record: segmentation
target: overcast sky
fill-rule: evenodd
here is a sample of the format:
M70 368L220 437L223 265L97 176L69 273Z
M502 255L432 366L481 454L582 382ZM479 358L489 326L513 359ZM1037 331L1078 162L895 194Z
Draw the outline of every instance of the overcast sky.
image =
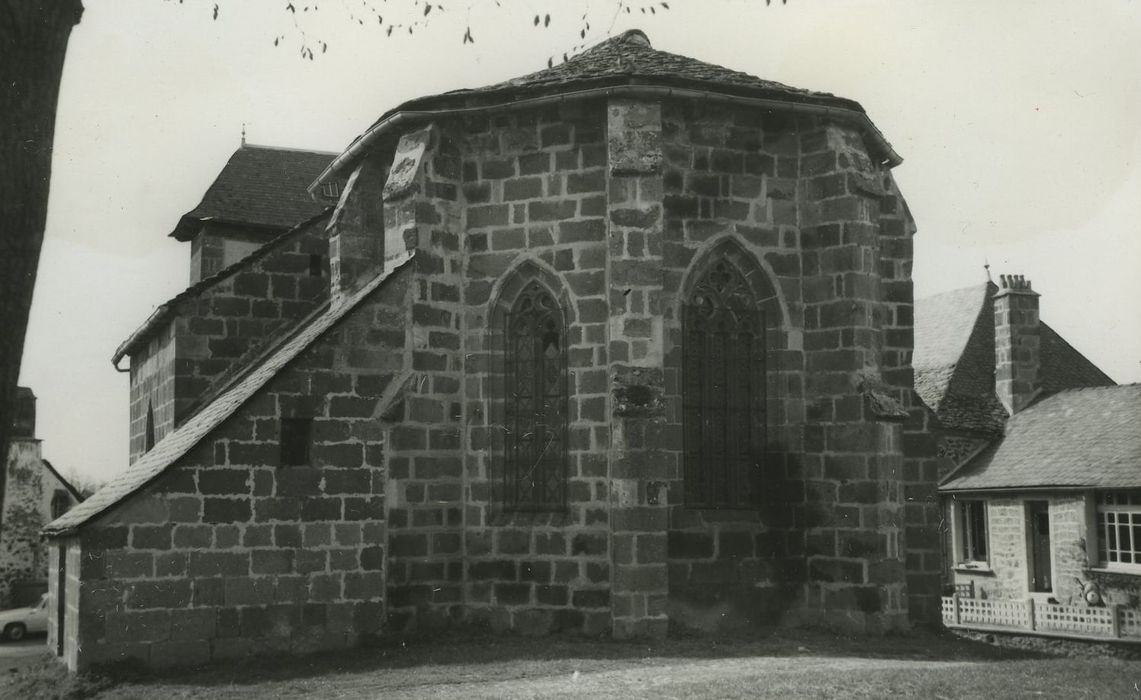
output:
M85 0L86 12L71 36L59 104L49 216L20 380L37 394L43 452L62 472L102 480L127 466L128 375L116 373L109 362L114 349L160 304L187 286L190 247L167 238L181 214L193 208L240 141L243 121L251 143L338 152L388 108L413 97L495 82L539 69L579 42L579 15L590 9L592 41L635 26L646 31L654 46L802 88L830 92L859 101L905 160L894 172L918 224L914 278L918 297L983 282L985 260L993 271L1025 274L1041 293L1041 317L1119 382L1141 382L1141 243L1141 8L1136 0L1019 3L988 0L795 0L766 7L762 0L670 0L668 11L614 17L612 2L517 0L448 2L411 36L399 29L389 38L360 0L313 0L296 27L282 0L221 0L216 22L208 0ZM413 0L374 0L388 24L420 16L405 10ZM315 61L299 59L300 26L318 53ZM535 30L532 17L550 12L551 27ZM460 43L469 18L475 44Z

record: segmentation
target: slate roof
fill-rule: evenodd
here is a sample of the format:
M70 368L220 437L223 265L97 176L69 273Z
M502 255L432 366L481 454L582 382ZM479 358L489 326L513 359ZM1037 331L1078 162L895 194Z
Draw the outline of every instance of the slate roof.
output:
M283 233L257 249L249 255L192 285L155 309L143 324L118 346L112 357L112 364L117 367L122 358L132 354L149 340L157 330L166 326L169 321L177 315L179 305L186 300L198 297L202 292L252 265L283 245L316 226L325 224L333 209L329 207Z
M1019 412L1008 421L1006 436L952 474L939 490L944 491L1064 487L1069 488L1141 488L1141 384L1064 390Z
M260 389L323 334L413 258L408 254L383 275L378 275L359 291L335 304L327 304L302 323L295 334L287 337L264 360L239 377L213 401L156 444L153 448L82 503L47 525L42 532L49 536L61 536L69 534L88 522L113 508L157 478L236 411Z
M994 392L994 295L999 289L992 283L988 282L915 300L915 348L913 358L916 391L925 404L935 412L943 426L950 429L991 436L1001 435L1008 415ZM1109 386L1115 383L1045 323L1040 321L1040 360L1039 379L1043 397L1066 389L1090 386Z
M786 104L810 105L828 110L839 116L841 111L856 115L886 160L895 165L902 160L867 116L859 102L827 93L805 90L698 60L653 48L644 32L634 29L608 39L551 67L506 81L475 89L461 89L410 100L383 114L368 131L356 138L346 151L310 186L310 190L350 160L359 143L390 119L402 113L414 117L416 112L457 110L478 107L507 106L522 100L554 95L570 96L583 91L604 88L655 87L691 90L741 97L767 99Z
M267 229L286 229L321 212L330 202L314 200L306 188L333 160L335 153L310 151L243 144L230 158L195 208L183 215L170 236L181 241L190 240L200 229L203 222L209 221Z

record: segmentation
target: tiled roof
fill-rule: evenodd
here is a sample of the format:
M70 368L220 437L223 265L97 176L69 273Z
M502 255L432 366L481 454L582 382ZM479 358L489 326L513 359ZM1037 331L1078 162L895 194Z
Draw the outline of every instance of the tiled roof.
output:
M349 147L317 181L322 181L357 156L360 142L366 141L389 120L401 114L415 118L430 118L432 112L487 107L508 107L520 101L549 96L573 96L577 93L606 89L663 88L707 97L712 94L769 100L786 105L806 105L839 118L855 116L886 160L895 165L902 161L856 101L821 92L800 89L688 57L654 49L643 31L635 29L607 39L567 60L539 71L481 88L457 90L410 100L383 114L368 131L357 137Z
M1008 421L1006 435L996 444L969 462L940 487L940 491L1064 487L1087 488L1141 488L1141 384L1120 386L1067 389L1047 398L1019 412Z
M195 208L184 215L170 235L180 241L188 240L198 232L202 223L206 220L269 229L286 229L321 212L330 202L313 200L306 188L332 161L336 154L243 144L231 157Z
M999 288L989 282L915 300L915 348L913 357L916 391L927 406L936 413L945 428L994 435L1001 434L1007 415L994 391L994 295ZM1040 321L1040 356L1039 381L1044 397L1062 390L1091 386L1110 386L1114 382L1045 323Z
M45 527L44 534L51 536L66 535L116 506L158 477L237 410L289 363L410 260L413 256L409 254L396 262L387 273L376 277L356 293L336 304L323 307L302 325L296 334L289 337L261 363L239 378L214 401L192 416L182 425L159 441L153 448L86 500Z
M122 358L133 353L152 337L155 331L165 326L169 320L177 315L179 303L197 297L204 291L252 265L280 247L318 225L324 225L333 209L329 208L300 223L258 248L254 252L192 285L155 309L143 324L118 346L112 358L112 364L117 367Z

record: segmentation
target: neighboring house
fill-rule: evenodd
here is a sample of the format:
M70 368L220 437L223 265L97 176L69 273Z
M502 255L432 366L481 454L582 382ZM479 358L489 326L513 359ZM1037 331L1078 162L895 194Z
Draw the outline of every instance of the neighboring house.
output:
M924 433L927 410L912 393L912 221L889 171L900 160L855 101L793 88L652 48L644 33L631 30L559 65L503 84L413 100L382 116L318 177L311 191L349 176L333 213L316 215L166 304L115 356L131 360L133 464L94 496L47 528L53 553L51 645L71 669L128 657L153 665L192 663L246 654L345 647L368 635L466 621L533 635L561 631L629 637L664 635L670 624L701 626L703 620L824 624L870 633L906 628L911 616L937 610L940 567L934 438ZM327 238L328 272L301 264Z
M60 475L48 461L42 458L40 441L35 436L35 397L30 388L17 387L14 410L9 413L13 419L5 467L8 487L4 494L3 507L3 520L0 524L0 609L32 604L47 590L48 552L40 532L46 524L59 517L81 500L79 492Z
M1133 545L1132 511L1141 512L1141 446L1141 385L1118 386L1039 319L1039 296L1021 276L1002 276L1002 286L956 291L917 304L916 374L918 391L929 401L949 435L958 466L941 483L949 521L948 570L957 595L944 598L943 620L950 626L1019 630L1051 635L1136 638L1141 642L1141 517ZM925 330L939 318L947 319L945 326ZM933 336L952 350L939 349Z

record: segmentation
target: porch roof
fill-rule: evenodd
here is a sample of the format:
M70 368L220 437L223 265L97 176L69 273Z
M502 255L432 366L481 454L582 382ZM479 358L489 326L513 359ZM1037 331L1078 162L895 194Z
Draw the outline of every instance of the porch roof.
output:
M1141 383L1120 386L1083 388L1059 392L1019 412L1008 421L1004 437L951 475L939 488L943 492L1002 489L1081 488L1113 489L1141 487Z

